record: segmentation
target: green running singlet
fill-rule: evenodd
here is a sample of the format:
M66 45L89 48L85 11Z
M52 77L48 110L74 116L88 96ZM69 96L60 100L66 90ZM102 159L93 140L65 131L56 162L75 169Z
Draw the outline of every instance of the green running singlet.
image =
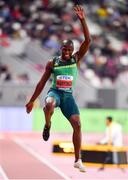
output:
M60 56L53 58L53 64L52 81L52 88L54 89L61 90L67 92L72 92L76 82L76 79L78 72L76 61L75 57L73 55L70 60L64 61L62 61Z

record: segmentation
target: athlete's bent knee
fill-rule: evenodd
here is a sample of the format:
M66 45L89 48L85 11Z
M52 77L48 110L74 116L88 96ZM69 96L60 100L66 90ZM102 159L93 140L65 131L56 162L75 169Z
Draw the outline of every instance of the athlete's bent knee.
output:
M55 105L56 102L54 98L52 97L47 97L45 101L45 104L49 104L50 103L54 105Z
M45 113L49 113L52 114L54 110L55 104L55 102L53 98L52 97L48 97L46 100L44 109L43 109Z
M74 117L71 121L72 126L74 130L79 131L81 130L81 124L79 119L75 118Z

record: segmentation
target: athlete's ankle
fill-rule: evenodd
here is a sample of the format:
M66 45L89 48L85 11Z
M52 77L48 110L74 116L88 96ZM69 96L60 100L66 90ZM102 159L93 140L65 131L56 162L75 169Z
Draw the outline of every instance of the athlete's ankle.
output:
M81 158L75 158L75 162L76 162Z
M47 123L45 123L45 126L48 128L52 127L51 126L51 121Z

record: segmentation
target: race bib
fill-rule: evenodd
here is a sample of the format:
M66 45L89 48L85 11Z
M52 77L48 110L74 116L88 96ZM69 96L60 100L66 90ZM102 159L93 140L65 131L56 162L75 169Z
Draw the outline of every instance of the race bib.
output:
M56 87L58 88L62 88L66 89L69 88L67 89L72 88L73 76L65 75L58 75L56 79Z

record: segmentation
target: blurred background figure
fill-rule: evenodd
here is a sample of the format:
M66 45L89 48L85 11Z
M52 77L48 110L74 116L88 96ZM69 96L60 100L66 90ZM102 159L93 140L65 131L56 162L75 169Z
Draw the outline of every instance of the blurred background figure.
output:
M123 135L122 126L118 123L112 120L114 119L110 116L109 116L107 117L106 118L106 127L105 136L100 142L100 144L105 145L110 145L119 147L123 146Z
M105 134L104 138L97 144L104 145L119 147L122 147L123 145L123 135L122 126L118 123L113 121L113 118L111 116L107 116L109 117L106 117L106 127ZM120 164L118 156L118 153L116 152L113 153L113 158L111 153L112 152L108 151L105 156L104 161L101 168L98 170L103 170L105 165L106 163L107 165L107 163L112 161L112 157L114 160L114 164L118 164L118 165Z

